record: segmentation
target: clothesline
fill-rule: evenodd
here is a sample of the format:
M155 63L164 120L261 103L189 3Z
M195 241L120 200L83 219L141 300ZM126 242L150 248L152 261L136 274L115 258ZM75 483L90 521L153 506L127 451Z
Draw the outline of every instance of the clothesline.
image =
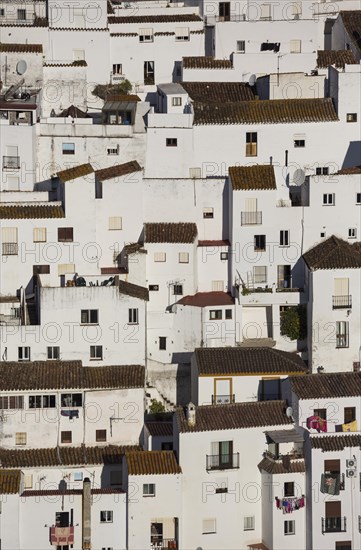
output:
M284 515L285 514L291 513L294 511L304 507L305 505L305 497L303 494L300 498L296 497L285 497L281 499L277 497L275 497L276 504L276 508L282 510Z

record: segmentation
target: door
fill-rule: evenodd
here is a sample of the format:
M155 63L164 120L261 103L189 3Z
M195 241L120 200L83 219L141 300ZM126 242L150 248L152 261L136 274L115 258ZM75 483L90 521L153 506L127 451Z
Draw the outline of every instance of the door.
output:
M219 455L220 467L223 468L227 468L232 466L233 447L233 443L234 442L230 441L219 442Z
M231 379L215 379L215 388L214 403L218 404L231 403Z
M154 61L145 61L144 64L144 84L147 85L154 85L155 81L155 66Z
M278 288L290 288L291 286L291 266L289 265L281 265L279 266L278 267L278 282L277 284Z
M219 17L220 21L230 21L230 2L220 2L219 5Z
M332 501L325 503L325 527L326 532L341 532L341 501Z

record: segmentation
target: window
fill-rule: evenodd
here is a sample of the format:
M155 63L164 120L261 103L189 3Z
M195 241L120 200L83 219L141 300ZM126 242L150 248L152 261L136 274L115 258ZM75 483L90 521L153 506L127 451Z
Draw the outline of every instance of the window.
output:
M321 232L320 234L320 238L325 238L326 234L325 232Z
M182 97L173 97L172 100L172 106L182 106Z
M335 550L352 550L352 542L350 541L336 541L335 546Z
M257 133L253 132L247 132L246 135L246 156L249 157L257 156Z
M100 522L105 523L112 523L113 521L113 511L101 511L100 514Z
M128 324L137 324L139 323L139 319L138 308L131 308L129 309L128 310Z
M341 322L336 322L336 348L348 348L349 346L349 323L346 321L339 321Z
M73 228L71 227L60 227L62 228L58 228L58 242L73 242Z
M75 144L73 143L63 143L62 146L62 154L65 155L74 155L75 153Z
M221 252L220 255L221 262L222 261L228 260L228 252Z
M255 235L254 238L254 250L257 251L265 251L266 249L266 236L264 235Z
M328 175L329 173L329 167L316 167L316 175Z
M214 218L214 209L211 207L204 207L203 210L203 218L205 219L209 219Z
M290 241L289 236L290 238L290 234L289 230L281 230L280 233L280 240L279 242L280 246L288 246L290 245Z
M159 350L166 350L166 341L167 339L168 338L160 336L162 337L159 337Z
M285 482L284 485L284 497L292 497L295 495L294 488L294 482Z
M261 12L260 19L263 20L271 20L271 4L261 4Z
M93 309L91 310L81 310L81 324L98 324L99 322L99 317L98 310Z
M115 470L110 472L110 485L114 486L115 485L122 485L122 470Z
M202 534L215 534L216 532L216 519L214 518L210 519L204 519L202 522Z
M30 347L26 346L24 347L18 347L18 361L30 361Z
M46 242L47 238L47 232L46 228L34 228L33 231L33 242Z
M52 347L47 347L47 359L50 360L56 360L60 359L60 347L56 346L50 346Z
M2 255L18 255L18 232L17 228L7 227L2 227Z
M58 264L58 273L59 277L61 275L71 274L75 273L75 264Z
M305 146L305 139L303 138L301 139L297 138L295 139L294 140L294 147L297 148L304 148Z
M81 49L73 49L73 60L76 61L81 61L85 60L85 51Z
M0 399L0 410L11 410L24 409L24 397L22 396L13 395L9 396L1 396Z
M347 424L356 420L356 408L354 407L345 407L344 410L344 423Z
M166 253L164 252L155 252L154 255L154 262L166 262Z
M155 285L153 284L154 285L149 285L149 291L159 291L159 285Z
M162 442L161 445L161 450L173 450L173 443L171 442Z
M189 253L187 252L180 252L179 255L179 263L189 263Z
M175 30L175 40L178 41L188 41L189 39L189 28L187 27L176 27Z
M327 409L314 409L313 411L313 415L318 417L323 420L327 420Z
M297 16L299 16L302 12L302 8L301 3L296 2L298 3L292 3L292 15Z
M56 406L56 396L54 395L30 395L29 398L29 409L48 408L55 408Z
M100 430L96 430L96 442L106 442L107 440L106 430L104 429Z
M144 84L147 85L154 85L155 81L155 66L154 61L145 61L144 64Z
M103 359L103 355L102 346L97 345L95 346L90 346L90 360L101 360Z
M244 530L254 530L255 528L255 517L253 516L245 516L244 519Z
M26 432L16 432L15 435L15 444L18 445L26 445L27 441L27 436Z
M294 520L290 520L288 521L284 521L284 534L287 535L294 535L295 533L295 522Z
M347 113L346 118L347 123L352 122L357 122L357 113Z
M193 179L201 178L201 168L195 167L197 168L189 168L189 177Z
M139 29L139 42L153 42L153 29L151 28L142 28L144 29Z
M222 310L210 310L209 315L209 319L212 320L221 320L222 318Z
M174 284L173 287L173 295L183 295L183 285L179 284Z
M237 52L241 53L245 53L245 41L243 40L239 40L241 41L237 41L237 49L236 47Z
M222 280L213 280L211 283L211 288L212 292L223 292L224 290L224 281Z
M361 193L356 193L356 204L359 204L360 206L361 202Z
M122 217L121 217L115 216L117 217L109 217L108 224L109 224L108 227L109 230L121 230L122 228Z
M299 39L295 40L291 40L290 43L290 53L301 53L301 40L297 40Z
M65 394L61 394L61 407L81 407L82 405L82 394L80 393L67 393Z
M253 275L254 283L266 283L267 281L267 267L265 266L254 266L253 269Z
M357 236L357 229L355 228L349 228L348 231L348 238L356 238Z
M112 69L113 75L122 75L122 64L118 63L117 64L113 64Z
M18 9L17 12L17 19L20 20L26 20L26 10L24 9Z
M323 205L335 205L335 194L333 193L327 193L323 194Z
M72 432L70 431L61 431L61 443L67 444L71 444L72 442Z
M227 309L226 311L225 309L225 319L227 320L231 320L232 318L232 311L231 309Z
M24 477L24 489L32 489L33 487L33 475L31 474L25 474Z
M166 146L169 147L177 147L177 138L166 138Z
M155 495L155 484L151 483L153 484L143 484L143 496L146 497L152 496L153 498Z
M5 13L5 9L4 8L0 8L0 17L4 17Z
M83 481L83 472L74 472L74 481Z

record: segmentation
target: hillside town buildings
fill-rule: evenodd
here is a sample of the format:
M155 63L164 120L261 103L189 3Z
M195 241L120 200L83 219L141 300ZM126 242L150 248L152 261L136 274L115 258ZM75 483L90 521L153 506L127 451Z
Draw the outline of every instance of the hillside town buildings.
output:
M98 0L91 2L55 0L0 0L0 496L0 547L5 550L88 550L219 550L287 550L356 550L361 548L361 102L361 10L356 0L337 3L303 0L288 3L236 1Z

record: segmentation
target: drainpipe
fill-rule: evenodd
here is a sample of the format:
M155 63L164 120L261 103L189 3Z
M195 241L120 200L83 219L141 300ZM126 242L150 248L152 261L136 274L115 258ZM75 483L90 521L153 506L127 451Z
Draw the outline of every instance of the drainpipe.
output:
M85 478L83 483L82 504L82 549L87 550L91 548L91 483L89 478Z

